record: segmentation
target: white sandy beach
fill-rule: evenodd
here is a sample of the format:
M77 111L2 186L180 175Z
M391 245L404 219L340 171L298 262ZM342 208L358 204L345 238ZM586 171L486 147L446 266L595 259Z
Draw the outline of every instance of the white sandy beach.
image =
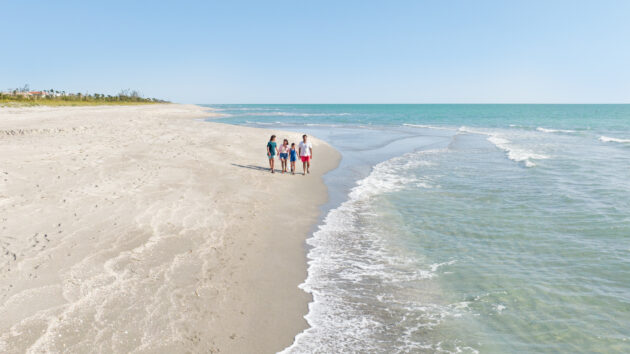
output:
M340 155L326 143L312 138L314 149L313 173L309 176L269 174L264 149L271 132L299 143L300 134L271 131L194 120L214 115L203 107L166 104L132 106L0 108L0 352L178 352L267 353L283 350L306 325L303 318L310 298L296 286L306 277L304 241L327 197L321 175L337 166Z

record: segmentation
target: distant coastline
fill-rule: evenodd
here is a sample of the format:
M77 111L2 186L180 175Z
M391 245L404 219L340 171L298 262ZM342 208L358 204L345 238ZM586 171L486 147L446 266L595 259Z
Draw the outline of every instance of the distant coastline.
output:
M144 98L137 90L121 90L117 95L109 95L97 93L66 93L68 92L53 89L45 90L31 90L28 84L23 87L9 90L4 92L0 92L0 106L82 106L105 105L130 105L141 104L168 103L168 101L155 98Z

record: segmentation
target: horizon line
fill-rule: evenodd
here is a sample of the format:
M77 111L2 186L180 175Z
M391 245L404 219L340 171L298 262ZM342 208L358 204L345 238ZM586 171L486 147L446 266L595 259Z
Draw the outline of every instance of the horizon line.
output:
M539 102L508 102L504 103L492 102L483 102L469 103L463 102L441 103L427 103L429 102L421 103L327 103L323 102L313 103L194 103L174 102L172 103L202 105L630 105L630 102L586 102L582 103L552 102L547 103Z

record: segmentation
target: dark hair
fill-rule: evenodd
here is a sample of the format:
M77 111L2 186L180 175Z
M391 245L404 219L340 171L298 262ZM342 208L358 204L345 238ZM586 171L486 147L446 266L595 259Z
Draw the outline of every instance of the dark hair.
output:
M295 146L295 143L291 143L291 146Z
M306 135L305 133L302 137L304 138L308 136Z
M284 143L285 142L289 143L288 139L284 139L283 142Z
M272 141L276 136L277 135L273 135L270 137L270 141Z

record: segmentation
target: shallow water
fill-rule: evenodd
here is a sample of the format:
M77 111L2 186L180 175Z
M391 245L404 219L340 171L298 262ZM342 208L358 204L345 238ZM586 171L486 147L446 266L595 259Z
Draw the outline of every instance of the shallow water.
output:
M309 275L301 287L314 296L307 319L311 327L301 334L286 352L630 352L630 105L214 105L228 116L222 122L305 132L323 138L343 153L341 167L325 176L331 196L322 222L309 240Z

